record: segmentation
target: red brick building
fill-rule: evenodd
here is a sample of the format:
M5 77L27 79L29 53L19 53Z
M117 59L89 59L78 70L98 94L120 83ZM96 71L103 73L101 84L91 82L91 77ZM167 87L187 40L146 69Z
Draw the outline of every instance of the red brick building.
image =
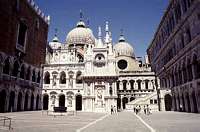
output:
M41 109L41 87L42 71L41 66L45 61L45 53L47 41L48 29L49 17L46 17L34 2L33 0L0 0L0 49L0 112L22 111L25 110L36 110Z

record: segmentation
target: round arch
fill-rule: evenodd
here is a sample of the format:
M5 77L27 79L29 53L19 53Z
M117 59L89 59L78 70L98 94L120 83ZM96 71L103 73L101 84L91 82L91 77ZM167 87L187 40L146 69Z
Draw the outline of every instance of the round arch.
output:
M172 98L170 94L167 94L164 96L165 108L166 111L171 111L172 105Z
M77 111L81 111L82 109L82 95L78 94L77 96L76 94L76 109Z
M128 98L127 97L123 97L122 101L123 105L123 109L127 108L126 107L127 102L128 104Z
M0 109L0 113L5 112L6 99L7 93L6 95L6 90L2 90L0 93L0 107L1 105Z
M63 94L59 95L59 107L65 107L65 96L66 95Z
M43 97L43 110L48 110L49 99L49 95L48 94L44 94Z

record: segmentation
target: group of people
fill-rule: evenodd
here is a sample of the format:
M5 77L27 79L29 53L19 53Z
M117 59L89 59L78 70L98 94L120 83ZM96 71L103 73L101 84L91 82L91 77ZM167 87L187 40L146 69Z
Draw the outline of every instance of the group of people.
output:
M142 110L144 110L144 114L147 115L151 114L151 108L150 110L149 105L144 105L144 109ZM137 114L141 112L141 106L139 105L140 106L136 105L138 106L134 107L134 112Z
M117 107L112 105L111 106L111 114L117 114Z

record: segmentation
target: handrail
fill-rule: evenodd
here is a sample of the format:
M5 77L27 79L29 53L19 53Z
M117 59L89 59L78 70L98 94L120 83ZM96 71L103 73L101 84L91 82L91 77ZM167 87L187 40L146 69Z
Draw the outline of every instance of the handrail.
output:
M13 119L5 116L0 116L0 121L3 121L3 124L0 123L0 127L2 124L2 126L7 127L10 129L8 130L12 129L11 124L11 120ZM6 123L7 119L9 122L9 124L7 126Z

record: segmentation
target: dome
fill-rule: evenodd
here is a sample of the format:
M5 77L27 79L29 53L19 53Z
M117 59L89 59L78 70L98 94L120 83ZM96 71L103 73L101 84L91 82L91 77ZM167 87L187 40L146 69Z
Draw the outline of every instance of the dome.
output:
M69 32L66 38L66 40L67 44L71 45L72 44L79 44L83 45L88 44L93 44L94 46L95 42L95 38L93 34L91 29L85 26L85 23L83 21L79 21L77 24L77 26Z
M119 41L114 47L116 55L117 56L124 56L122 55L126 56L129 56L134 57L134 52L133 48L130 44L126 42L123 35L121 35L119 39Z

